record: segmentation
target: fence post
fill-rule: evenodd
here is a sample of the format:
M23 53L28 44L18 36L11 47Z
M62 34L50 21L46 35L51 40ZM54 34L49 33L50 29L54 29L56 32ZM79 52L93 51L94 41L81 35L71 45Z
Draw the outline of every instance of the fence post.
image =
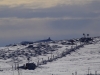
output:
M77 75L77 71L76 70L75 75Z
M16 61L15 63L14 61L15 65L15 71L17 68Z
M52 59L52 50L51 52L51 61Z
M74 75L74 73L71 74Z
M54 54L53 56L53 61L54 59Z
M95 75L97 75L97 71L95 71Z
M39 66L39 61L38 59L37 66Z
M12 68L13 74L14 75L14 68L12 64Z
M49 62L49 58L48 56L48 60Z
M90 68L88 68L88 75L90 75Z
M42 64L43 62L43 57L42 59Z
M73 46L71 46L71 49L73 49Z

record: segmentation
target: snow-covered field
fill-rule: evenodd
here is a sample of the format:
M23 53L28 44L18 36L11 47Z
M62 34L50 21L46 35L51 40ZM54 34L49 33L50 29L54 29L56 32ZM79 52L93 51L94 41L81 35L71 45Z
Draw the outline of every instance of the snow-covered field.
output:
M82 74L83 75L88 73L88 69L90 69L91 73L95 73L95 71L99 72L100 74L100 44L96 44L94 45L90 45L83 47L85 48L80 49L75 52L71 53L71 55L67 55L67 56L60 59L56 61L55 61L52 63L46 64L48 65L41 66L41 68L36 69L35 72L37 72L37 75L43 75L44 72L46 75L52 74L57 75L69 75L67 74L71 75L73 73L78 72L78 74Z
M96 70L99 75L100 73L100 42L98 42L95 44L85 45L85 46L81 48L76 50L77 51L70 53L72 54L69 54L62 58L60 58L52 62L48 62L47 64L41 65L34 70L24 70L20 69L19 71L19 75L72 75L73 72L73 75L74 75L76 71L77 73L77 75L85 75L89 72L90 73L96 74L95 73ZM0 62L1 72L0 70L0 75L18 75L18 71L14 70L11 69L11 68L13 64L11 61L11 57L10 59L4 60L1 59ZM58 51L59 55L62 52L67 50L65 49L70 49L72 45L68 45L68 46L66 45L56 44L57 45L61 47L62 48L55 48L55 51L51 53L56 56ZM48 60L48 57L51 57L51 54L46 54L44 55L40 55L37 57L32 57L32 61L31 62L35 61L36 62L37 62L37 58L40 59ZM26 59L20 62L22 63L19 64L23 64L23 63L27 62ZM49 42L50 47L51 45L55 45L51 43L50 44ZM19 48L23 48L25 47L21 47ZM76 44L79 45L79 43ZM75 44L74 46L76 46ZM3 72L2 70L3 68Z

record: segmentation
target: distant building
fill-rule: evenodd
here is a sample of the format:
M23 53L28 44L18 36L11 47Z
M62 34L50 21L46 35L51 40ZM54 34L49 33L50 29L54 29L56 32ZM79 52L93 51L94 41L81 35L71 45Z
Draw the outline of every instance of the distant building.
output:
M52 40L51 40L50 36L48 39L36 41L37 42L45 42L54 41Z

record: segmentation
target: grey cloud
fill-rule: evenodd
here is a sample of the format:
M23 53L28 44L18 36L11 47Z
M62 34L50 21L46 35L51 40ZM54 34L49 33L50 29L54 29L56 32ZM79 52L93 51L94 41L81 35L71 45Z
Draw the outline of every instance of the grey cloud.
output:
M89 25L89 22L90 24L92 20L91 19L87 20L88 19L84 19L76 20L78 19L72 20L73 19L69 20L60 20L62 19L54 21L51 22L51 26L52 28L62 30L60 29L64 30L62 29L72 30L70 29L75 30L79 29L77 30L83 29L87 26Z
M98 11L100 6L100 1L93 1L93 2L87 5L66 5L58 6L50 8L38 9L31 9L25 8L22 6L12 8L6 7L1 7L0 10L0 18L10 17L25 18L39 18L50 17L54 18L57 17L55 18L63 17L67 16L65 17L84 17L84 18L88 17L92 18L100 16L100 13L94 13L94 11Z

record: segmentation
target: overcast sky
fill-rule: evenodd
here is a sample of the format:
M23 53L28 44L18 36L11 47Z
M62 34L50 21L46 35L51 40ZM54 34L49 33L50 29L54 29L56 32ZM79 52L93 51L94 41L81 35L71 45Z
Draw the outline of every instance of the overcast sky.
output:
M49 37L50 37L54 40L65 39L81 37L83 33L90 34L90 36L99 36L100 34L100 0L0 0L0 46L4 46L9 44L18 43L22 41L35 41L48 38Z

